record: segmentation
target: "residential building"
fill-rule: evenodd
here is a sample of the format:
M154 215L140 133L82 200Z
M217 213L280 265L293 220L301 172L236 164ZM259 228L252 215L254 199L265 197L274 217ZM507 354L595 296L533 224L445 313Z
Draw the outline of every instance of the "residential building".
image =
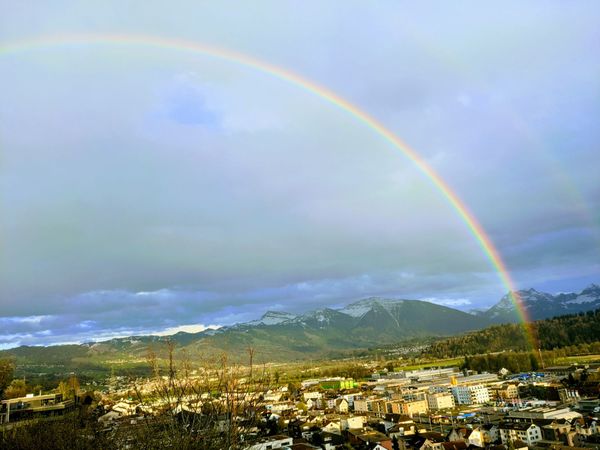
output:
M428 410L428 404L426 400L416 400L414 401L408 401L401 403L402 410L402 414L412 417L413 415L426 413Z
M502 385L489 387L490 395L491 399L494 400L510 401L514 399L518 398L518 390L517 385L513 384L504 384Z
M444 393L436 393L427 395L427 399L428 407L431 410L451 409L455 406L455 402L454 397L451 393L446 392Z
M480 384L479 385L459 386L452 386L452 393L454 397L457 404L462 405L484 404L490 400L488 388Z
M483 448L490 444L494 442L498 439L498 429L496 425L484 425L477 427L473 428L466 440L468 444L474 446Z
M337 412L341 414L344 414L348 413L349 409L349 404L347 400L343 398L340 398L335 400L335 408Z
M354 403L354 411L359 412L367 412L371 411L370 406L370 400L363 398L355 398Z
M17 420L54 415L61 415L73 409L74 405L73 400L64 400L62 394L54 393L55 394L37 395L29 394L24 397L2 400L0 404L0 423L6 423Z
M499 426L500 437L503 444L508 445L512 442L519 441L523 441L529 446L530 446L543 439L541 428L534 423L528 422L502 422Z

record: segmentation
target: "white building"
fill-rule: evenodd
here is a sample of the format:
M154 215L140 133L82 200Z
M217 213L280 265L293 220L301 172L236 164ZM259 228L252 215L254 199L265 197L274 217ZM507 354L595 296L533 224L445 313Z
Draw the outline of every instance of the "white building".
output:
M428 394L427 397L428 409L433 410L450 409L454 407L455 403L454 397L452 394L445 392L447 393L442 393Z
M342 419L341 421L341 425L342 429L346 430L347 429L358 429L363 428L366 422L366 418L362 416L353 416L351 417L347 417Z
M318 392L305 392L303 395L305 401L310 400L317 400L322 398L322 393Z
M487 387L480 385L462 386L452 386L452 393L454 397L457 404L461 405L465 405L482 404L488 402L490 399L489 391Z
M499 427L500 437L503 444L507 445L512 442L520 440L524 442L529 446L530 446L543 439L540 427L533 423L523 422L516 422L514 423L501 423Z

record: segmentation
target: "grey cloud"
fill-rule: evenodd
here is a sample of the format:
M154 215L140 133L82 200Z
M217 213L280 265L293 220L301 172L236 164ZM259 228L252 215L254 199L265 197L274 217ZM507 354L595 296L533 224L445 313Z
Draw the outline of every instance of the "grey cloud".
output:
M3 151L0 172L0 315L13 334L51 331L62 339L173 327L193 320L206 325L253 317L273 303L291 311L304 305L335 304L372 294L491 304L505 291L477 242L440 193L399 151L345 111L291 84L244 66L186 52L146 47L77 45L41 48L0 56L0 145ZM138 33L186 39L230 48L285 67L332 89L381 121L425 158L474 213L497 246L519 287L548 283L557 289L577 289L576 283L598 276L600 190L597 181L600 66L596 63L599 8L594 4L545 3L544 7L513 2L497 7L471 2L431 6L347 3L238 3L233 7L217 3L175 2L168 7L145 3L87 5L76 1L42 6L26 1L3 4L0 31L2 41L67 32ZM43 316L46 328L12 318ZM35 342L50 341L40 333Z

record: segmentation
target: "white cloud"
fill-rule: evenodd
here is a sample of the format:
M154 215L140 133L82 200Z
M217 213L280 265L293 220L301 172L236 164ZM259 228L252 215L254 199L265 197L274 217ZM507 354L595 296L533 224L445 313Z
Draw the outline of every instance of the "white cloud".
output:
M449 298L445 298L427 297L422 300L441 305L451 307L459 307L468 306L472 305L472 301L468 299L464 298L459 298L455 299Z

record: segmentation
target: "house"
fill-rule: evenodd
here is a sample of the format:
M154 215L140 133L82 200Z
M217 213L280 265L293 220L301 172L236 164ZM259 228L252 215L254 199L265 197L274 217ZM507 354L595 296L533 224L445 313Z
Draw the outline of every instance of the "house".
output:
M398 438L405 435L410 435L414 434L416 430L415 424L411 418L407 416L394 414L387 414L383 421L384 426L388 435L393 438L394 437Z
M563 420L560 421L553 421L550 423L541 426L542 434L543 439L547 441L566 442L566 437L571 429L571 424Z
M378 448L388 450L393 450L392 443L392 439L384 434L376 431L360 429L361 430L348 430L348 439L351 445L361 448L367 446L374 445L368 448Z
M501 422L499 426L500 437L503 444L509 445L512 441L513 445L515 441L523 441L527 445L532 445L543 439L541 429L539 426L533 423L525 422Z
M600 427L598 423L595 419L585 419L581 418L573 421L572 424L572 429L575 428L576 436L574 437L575 445L580 445L586 441L592 436L600 433Z
M346 430L349 429L360 429L364 427L366 421L364 416L353 416L351 417L347 417L342 419L341 424L342 429Z
M472 429L470 435L466 438L466 442L470 445L478 447L485 447L498 439L498 428L494 425L484 425Z
M341 435L341 423L338 419L338 421L332 421L330 422L326 425L322 427L322 431L324 432Z
M343 414L344 414L348 413L349 409L349 404L347 400L343 398L339 398L335 400L335 409L338 413Z
M413 435L407 436L403 436L402 439L405 448L409 447L418 450L444 450L443 444L445 441L444 437L440 433L432 432L426 432L424 433L418 433Z
M459 441L466 442L472 432L472 430L471 429L463 428L454 428L446 435L446 440L450 442L457 442Z

